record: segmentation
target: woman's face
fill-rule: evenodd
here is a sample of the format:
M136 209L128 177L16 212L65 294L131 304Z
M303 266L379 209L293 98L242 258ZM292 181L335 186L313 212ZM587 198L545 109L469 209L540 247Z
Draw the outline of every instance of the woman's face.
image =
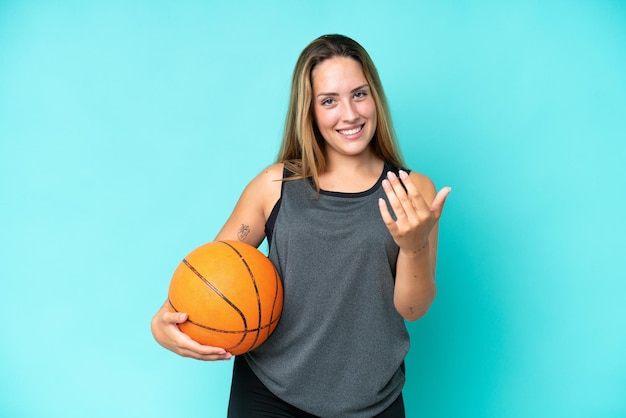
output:
M376 130L377 118L375 103L360 63L353 59L345 57L335 57L325 60L318 64L312 71L313 105L314 116L318 128L326 143L326 153L337 153L343 155L357 155L366 150Z

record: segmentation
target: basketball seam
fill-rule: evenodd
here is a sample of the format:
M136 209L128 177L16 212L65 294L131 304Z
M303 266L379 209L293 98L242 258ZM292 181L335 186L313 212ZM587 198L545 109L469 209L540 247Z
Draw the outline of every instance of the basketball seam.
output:
M258 313L258 318L257 325L256 334L252 343L249 348L249 350L255 347L256 343L257 343L262 324L262 306L261 302L258 288L254 274L252 270L243 256L234 246L227 242L223 241L219 241L229 247L238 255L248 271L251 280L254 287L257 299Z
M241 318L243 322L244 327L244 331L240 341L231 348L238 347L245 339L246 334L248 331L248 326L246 318L244 313L231 301L214 285L208 280L197 270L191 265L187 259L183 259L183 263L201 280L221 298L228 304L238 313ZM200 324L195 323L192 321L188 321L197 326L205 327Z
M187 322L195 326L215 332L227 334L236 334L252 332L261 331L267 328L271 327L278 321L278 317L270 320L268 324L260 326L260 328L256 328L244 330L230 330L215 328L196 322L188 318L186 322ZM168 297L168 302L174 311L175 312L180 312L174 305L172 301Z
M274 315L276 306L277 298L278 300L279 283L280 277L279 279L278 275L276 271L274 272L275 280L275 292L274 299L270 316L270 324L272 324L274 319ZM273 329L269 328L268 329L268 339L271 334Z
M267 336L262 339L264 340L269 337L279 321L281 309L278 308L278 298L281 291L278 287L281 283L277 273L274 268L274 283L275 287L273 301L271 307L264 307L262 304L259 285L255 273L246 259L236 246L237 242L216 241L227 246L238 255L249 274L249 277L255 293L258 311L258 316L257 327L250 328L248 323L251 318L247 318L245 313L232 301L214 284L194 267L189 260L183 258L182 263L220 298L230 306L240 317L243 323L243 330L231 330L215 328L201 323L196 322L192 319L188 318L186 322L190 325L197 328L220 334L231 335L240 335L237 342L229 347L223 347L229 350L236 349L240 349L247 346L244 352L252 350L258 345L261 338L261 333L265 334L265 329L267 329ZM269 311L269 323L264 325L263 313ZM169 304L175 312L179 312L170 298L168 297ZM254 340L250 344L250 337ZM215 324L220 326L223 324Z

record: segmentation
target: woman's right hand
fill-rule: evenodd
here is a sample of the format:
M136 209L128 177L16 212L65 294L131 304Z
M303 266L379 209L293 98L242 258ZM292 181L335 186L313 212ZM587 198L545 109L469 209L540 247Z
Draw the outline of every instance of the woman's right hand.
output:
M206 346L195 341L179 329L178 324L185 322L189 316L185 313L177 312L170 312L166 302L159 310L152 319L151 324L152 333L156 341L165 348L181 356L207 361L224 360L229 360L233 355L222 348Z
M273 208L280 197L282 182L275 180L283 178L283 163L277 163L268 167L253 179L245 189L231 215L214 240L238 240L257 247L265 237L265 224ZM167 300L153 318L151 324L152 334L157 342L169 350L182 356L202 360L229 360L233 355L222 348L201 345L179 330L178 324L184 323L188 317L186 313L169 312Z

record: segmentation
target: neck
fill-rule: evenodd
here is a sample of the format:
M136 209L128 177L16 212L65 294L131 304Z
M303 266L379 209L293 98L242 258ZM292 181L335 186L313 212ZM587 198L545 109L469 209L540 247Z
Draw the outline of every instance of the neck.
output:
M360 156L356 157L330 158L327 161L327 166L325 171L319 175L319 184L321 189L331 191L354 192L359 192L370 189L379 177L383 168L384 161L370 152L368 157Z
M354 156L338 155L336 154L326 155L326 167L323 174L337 174L341 175L343 173L349 174L356 173L367 173L380 170L382 160L370 151Z

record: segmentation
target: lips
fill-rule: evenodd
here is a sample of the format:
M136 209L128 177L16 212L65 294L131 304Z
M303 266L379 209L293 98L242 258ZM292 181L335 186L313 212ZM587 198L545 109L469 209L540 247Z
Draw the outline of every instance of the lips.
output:
M360 125L360 126L353 128L349 129L337 130L340 134L350 136L350 135L354 135L358 133L363 129L363 125Z

